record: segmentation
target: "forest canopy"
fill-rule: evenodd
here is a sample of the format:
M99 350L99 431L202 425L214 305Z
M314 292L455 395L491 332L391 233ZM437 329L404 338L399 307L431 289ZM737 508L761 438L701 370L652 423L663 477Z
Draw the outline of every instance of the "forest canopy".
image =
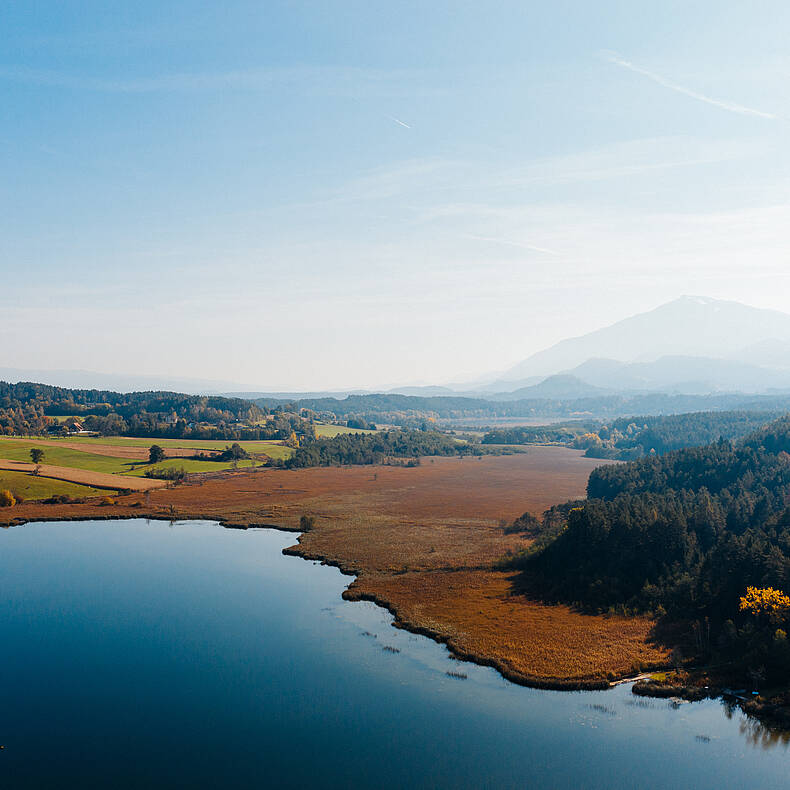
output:
M372 434L343 434L330 438L312 440L299 447L291 458L280 461L279 465L289 468L358 464L363 465L391 463L393 459L411 459L418 464L420 456L478 456L491 452L478 445L460 441L447 434L434 431L420 431L395 429Z
M570 602L587 610L602 611L613 609L666 613L669 617L706 623L719 649L743 657L762 650L765 665L790 668L773 655L773 632L761 631L738 605L748 588L786 590L790 588L790 417L784 417L756 431L735 444L723 439L702 447L684 449L623 464L603 466L591 472L587 499L548 512L544 521L544 534L534 549L509 563L524 571L524 583L547 600Z
M634 460L648 454L664 454L673 450L708 444L721 438L737 440L744 437L756 429L776 419L785 412L774 411L718 411L696 412L672 415L656 415L619 418L607 423L572 422L543 426L523 426L490 430L481 441L486 444L561 444L585 451L586 457L623 460Z

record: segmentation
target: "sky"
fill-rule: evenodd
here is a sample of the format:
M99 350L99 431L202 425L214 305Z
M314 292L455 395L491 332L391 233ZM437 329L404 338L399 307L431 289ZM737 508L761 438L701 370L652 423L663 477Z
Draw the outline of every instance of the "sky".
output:
M790 311L790 4L783 2L563 2L377 2L259 2L0 1L0 367L86 370L218 380L251 389L302 390L476 381L564 338L584 333L688 293Z

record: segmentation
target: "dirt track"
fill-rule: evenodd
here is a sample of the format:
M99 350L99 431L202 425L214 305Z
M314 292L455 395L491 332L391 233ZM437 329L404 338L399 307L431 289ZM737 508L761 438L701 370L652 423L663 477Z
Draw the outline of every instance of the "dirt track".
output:
M73 468L42 464L39 468L39 476L72 482L110 490L129 489L135 491L146 491L165 487L168 481L152 479L117 475ZM0 469L21 472L33 472L36 468L35 464L0 459Z

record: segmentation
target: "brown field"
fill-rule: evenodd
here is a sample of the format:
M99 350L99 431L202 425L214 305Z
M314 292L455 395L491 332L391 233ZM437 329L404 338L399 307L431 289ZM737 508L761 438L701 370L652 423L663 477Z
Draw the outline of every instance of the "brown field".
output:
M116 490L123 488L135 491L146 491L167 486L167 481L137 477L123 476L69 467L42 464L38 466L39 476L72 482L103 489ZM37 468L35 464L0 459L0 469L11 471L26 472L32 472Z
M557 447L531 447L525 455L424 459L418 468L360 467L235 471L172 487L119 498L115 507L100 507L98 502L58 506L27 503L0 514L9 521L146 515L158 518L214 518L230 526L275 526L297 530L301 515L316 516L316 528L302 535L288 553L324 560L358 576L345 597L374 599L394 610L401 624L447 642L458 654L495 666L512 679L537 685L600 684L609 676L623 676L639 665L665 661L667 650L650 642L653 623L645 619L590 617L563 607L543 605L515 593L509 576L493 568L506 551L518 551L529 544L521 535L504 535L501 525L528 510L537 515L553 504L583 496L589 471L602 462L583 458L579 452Z
M126 445L103 443L98 441L89 443L73 442L67 440L37 439L19 439L3 437L2 442L16 442L28 445L57 447L106 456L131 460L147 461L149 457L149 448ZM165 447L163 449L166 457L191 457L200 451L196 448ZM202 451L209 455L213 455L217 451ZM156 445L156 440L152 438L151 443Z
M564 606L544 605L513 594L511 574L501 572L465 571L408 573L396 575L361 575L343 596L350 600L371 599L389 608L396 617L396 623L444 641L455 654L492 665L509 679L530 685L554 687L589 687L608 678L617 678L638 672L642 667L666 663L666 649L651 642L652 621L646 619L582 615Z

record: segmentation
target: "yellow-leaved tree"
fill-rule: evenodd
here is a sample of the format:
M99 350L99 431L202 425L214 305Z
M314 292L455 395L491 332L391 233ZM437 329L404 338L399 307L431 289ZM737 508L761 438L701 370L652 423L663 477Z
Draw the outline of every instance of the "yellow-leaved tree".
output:
M772 587L760 588L749 586L745 596L740 597L739 610L756 616L784 614L790 610L790 597L783 592Z

